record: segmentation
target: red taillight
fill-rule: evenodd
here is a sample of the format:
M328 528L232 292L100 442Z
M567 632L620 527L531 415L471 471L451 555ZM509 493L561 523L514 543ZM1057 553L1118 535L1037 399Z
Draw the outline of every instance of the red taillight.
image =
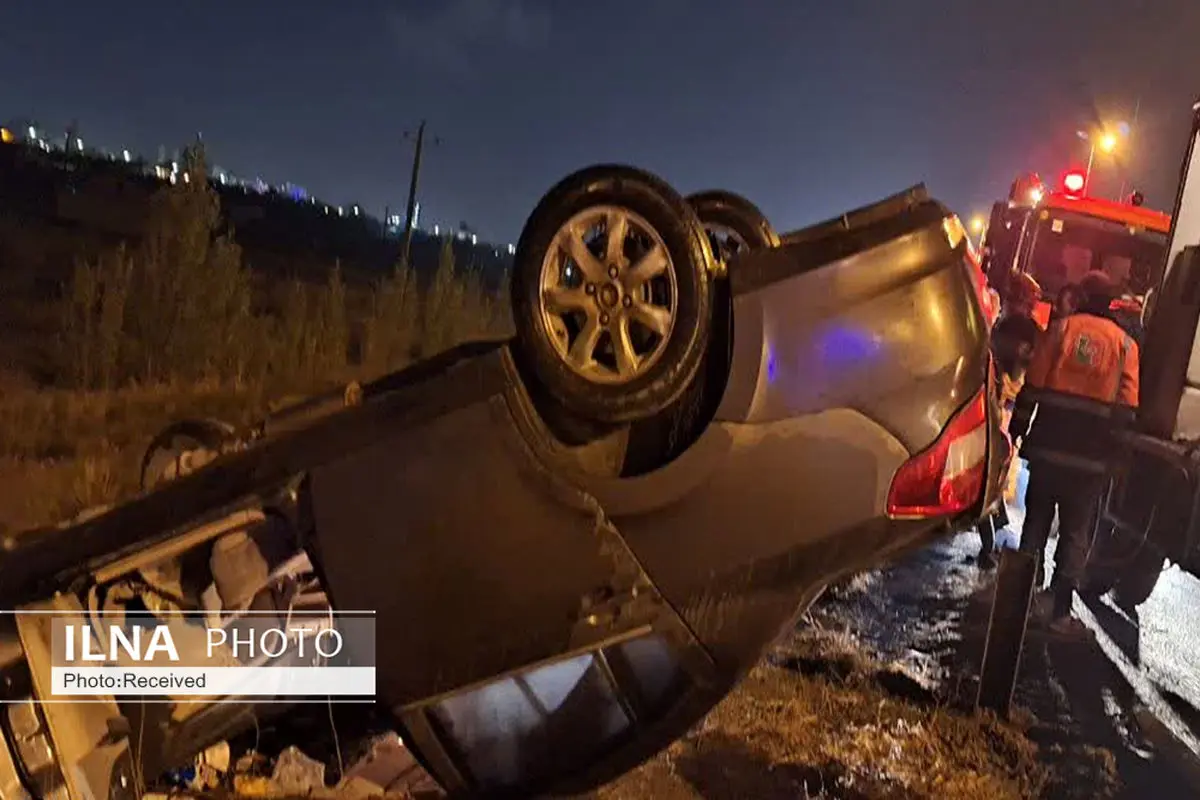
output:
M890 487L887 502L887 514L893 517L933 517L963 512L979 501L984 485L988 451L987 384L970 401L956 413L932 446L905 462L895 474Z

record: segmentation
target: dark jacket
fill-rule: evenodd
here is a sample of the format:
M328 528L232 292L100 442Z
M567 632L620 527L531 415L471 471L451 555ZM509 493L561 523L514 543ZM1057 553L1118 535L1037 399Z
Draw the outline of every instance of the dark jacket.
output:
M1042 332L1040 327L1031 317L1007 313L997 320L992 329L991 340L992 353L997 367L1002 373L1011 377L1017 377L1027 367L1030 356Z

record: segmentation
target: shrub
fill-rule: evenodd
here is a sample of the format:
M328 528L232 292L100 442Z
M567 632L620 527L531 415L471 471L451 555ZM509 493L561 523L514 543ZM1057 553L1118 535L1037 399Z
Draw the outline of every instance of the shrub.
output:
M70 388L107 390L127 385L210 380L257 383L265 381L303 389L354 368L373 373L403 366L414 359L431 356L470 338L498 336L504 329L503 303L487 292L481 276L457 266L451 238L444 241L436 272L426 288L408 264L400 264L373 286L365 314L351 319L341 267L335 263L323 288L295 281L286 285L279 309L255 312L250 272L243 264L242 253L222 219L218 195L208 182L204 152L198 145L185 150L183 179L153 195L145 237L135 248L120 247L96 260L78 262L63 298L58 376Z
M381 278L373 288L369 312L362 326L361 362L368 372L376 373L405 364L419 356L419 319L422 297L414 273L406 264L398 263L390 275Z
M207 183L203 151L196 146L185 153L185 180L153 195L145 237L132 252L123 246L92 263L77 264L69 287L60 344L65 376L73 387L109 389L133 381L197 380L217 374L242 379L250 360L243 343L250 328L250 281L232 234L221 230L220 206L214 191Z

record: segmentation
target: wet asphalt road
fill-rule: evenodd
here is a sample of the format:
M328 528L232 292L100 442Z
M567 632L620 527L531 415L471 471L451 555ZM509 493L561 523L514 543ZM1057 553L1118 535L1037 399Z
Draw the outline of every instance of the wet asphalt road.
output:
M1175 694L1196 712L1200 707L1200 580L1173 566L1164 572L1153 594L1138 610L1141 619L1140 642L1140 666L1150 681L1167 692Z
M1034 738L1069 762L1091 746L1113 751L1116 769L1125 787L1120 797L1200 797L1200 581L1172 566L1163 574L1151 598L1139 610L1141 630L1105 600L1086 605L1076 599L1076 615L1094 632L1094 640L1062 644L1031 629L1025 645L1014 704L1032 712L1039 721ZM853 631L867 648L962 702L972 701L990 612L994 574L982 572L974 564L980 541L974 533L964 533L860 579L818 604L812 618L824 625L842 625ZM1017 547L1022 518L1023 474L1016 506L1010 508L1011 529L1001 533L1000 546Z
M1173 565L1164 571L1149 599L1138 609L1140 630L1111 604L1104 601L1080 608L1078 599L1076 615L1092 628L1103 646L1105 637L1120 648L1121 653L1139 674L1128 678L1146 680L1184 720L1200 721L1200 580ZM1024 516L1023 501L1028 472L1022 468L1017 501L1009 510L1013 529L1018 532ZM1014 548L1020 543L1019 533L1005 537L1004 544ZM1189 743L1200 757L1200 740ZM1107 653L1110 661L1118 658L1117 653ZM1048 548L1048 555L1053 552L1053 541Z

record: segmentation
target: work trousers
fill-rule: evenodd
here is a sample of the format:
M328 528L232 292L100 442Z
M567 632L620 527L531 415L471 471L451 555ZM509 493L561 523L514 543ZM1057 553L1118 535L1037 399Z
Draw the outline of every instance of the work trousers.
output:
M1095 526L1095 514L1106 483L1106 476L1100 472L1092 472L1031 459L1025 500L1026 512L1021 535L1020 550L1035 557L1040 568L1056 510L1059 518L1059 539L1055 553L1052 586L1055 591L1059 613L1069 611L1070 595L1082 584Z

